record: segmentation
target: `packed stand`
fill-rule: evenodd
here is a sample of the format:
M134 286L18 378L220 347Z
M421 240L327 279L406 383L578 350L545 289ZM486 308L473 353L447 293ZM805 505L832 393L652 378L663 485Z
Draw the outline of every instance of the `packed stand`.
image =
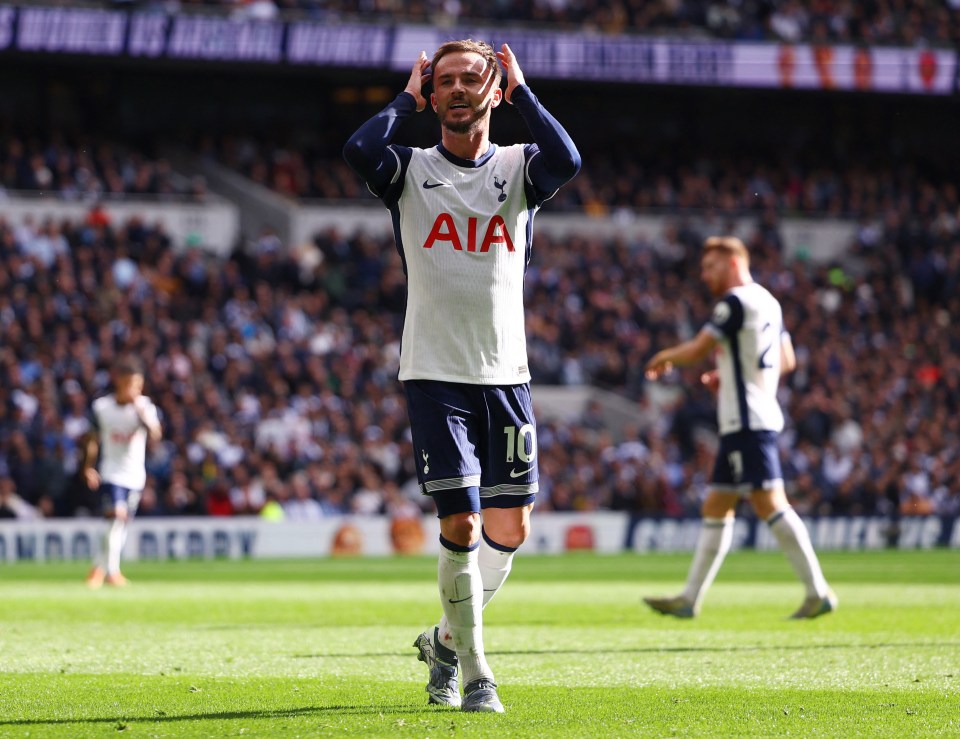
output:
M304 200L352 200L373 198L361 180L345 162L341 153L343 143L349 135L330 132L320 141L308 144L287 144L274 141L260 141L248 136L224 136L216 141L207 136L198 145L199 154L204 159L217 162L242 174L253 182L291 199Z
M744 215L772 210L782 216L867 217L906 207L936 216L956 212L960 202L957 187L951 178L918 170L913 164L873 166L863 164L837 169L806 155L804 161L785 159L777 163L741 156L735 160L679 158L657 151L626 145L621 152L597 151L585 153L582 173L550 201L550 210L608 217L619 212L672 213L679 211L710 210L723 215ZM227 136L214 145L208 138L202 150L204 157L216 160L268 189L298 201L374 199L341 157L334 141L306 145L259 142L250 137Z
M206 184L202 177L185 178L174 172L169 161L162 157L156 158L131 146L89 137L73 139L60 132L54 132L48 136L26 135L0 122L0 197L15 192L24 192L39 195L54 195L61 200L91 203L106 199L111 200L145 197L203 202L207 196Z
M607 32L705 36L753 41L815 42L948 46L960 39L960 6L954 1L921 0L850 2L842 0L745 0L738 2L711 0L656 0L649 2L578 0L513 0L488 4L477 0L425 0L413 3L390 0L106 0L112 7L138 7L170 13L204 10L220 10L241 19L272 20L284 16L331 20L357 19L446 25L468 21L533 25L566 30L583 29Z
M97 502L78 477L78 440L87 429L91 398L107 389L110 364L121 352L134 351L147 363L147 391L163 411L166 439L151 447L141 515L230 515L259 513L269 502L296 521L343 513L413 515L432 509L418 491L402 393L396 379L405 292L401 261L391 238L329 232L289 253L271 232L223 263L195 249L176 254L162 230L137 221L114 225L98 210L85 223L0 222L0 323L5 337L0 355L0 516L74 515L92 512ZM951 322L960 312L960 243L957 222L907 221L893 215L876 227L861 230L854 268L783 260L775 222L759 227L751 241L754 274L782 298L801 364L782 389L789 426L782 439L790 490L800 511L813 514L960 514L960 339ZM573 423L542 422L539 430L540 510L624 510L643 515L696 515L715 444L714 399L698 386L696 372L679 373L662 384L678 398L665 406L656 404L640 370L655 348L695 332L710 311L710 300L697 284L701 233L681 223L654 239L608 243L598 240L537 238L526 282L531 369L536 383L595 384L635 401L639 420L615 437L594 405ZM57 243L53 249L37 249L36 241Z
M593 152L583 158L589 163L567 192L561 191L550 207L596 215L611 215L620 211L673 213L679 211L710 210L720 215L731 216L772 211L781 216L802 216L875 219L882 214L907 208L932 216L956 213L960 200L953 174L919 170L913 162L876 164L855 162L848 166L831 165L810 154L773 160L743 154L728 158L695 159L626 147L621 152Z

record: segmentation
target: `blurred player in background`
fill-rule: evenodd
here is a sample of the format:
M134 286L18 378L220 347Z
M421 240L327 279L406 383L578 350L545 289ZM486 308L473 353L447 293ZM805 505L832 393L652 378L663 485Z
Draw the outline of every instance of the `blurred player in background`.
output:
M645 602L656 611L681 618L697 616L703 598L731 546L736 506L741 496L748 494L754 510L768 525L806 588L806 599L791 618L815 618L837 609L837 600L824 578L805 525L786 499L776 438L785 423L776 395L780 376L793 370L796 364L792 341L783 326L781 304L750 276L748 250L738 238L713 236L705 241L701 264L701 277L713 296L719 299L708 322L693 339L658 352L646 365L647 379L657 379L674 366L698 363L716 351L718 369L702 374L701 381L717 393L720 442L710 491L702 506L703 522L685 589L681 595L671 598L644 598Z
M404 382L422 492L434 498L441 528L438 579L444 618L414 642L429 669L428 701L474 711L503 712L493 673L484 656L481 610L499 590L510 570L514 554L527 537L538 481L536 430L529 384L523 302L523 277L530 257L533 213L580 170L580 155L565 130L542 106L526 84L517 60L507 44L498 52L484 42L465 40L444 43L431 60L421 51L404 91L353 135L344 148L345 159L392 212L397 246L404 261L408 289L399 378ZM390 144L404 120L426 107L423 85L432 78L434 91L429 100L441 123L441 143L430 150ZM535 143L499 147L489 141L490 112L504 100L516 106ZM507 74L506 90L500 89L500 61ZM465 688L460 699L458 668Z
M162 433L157 407L143 394L144 376L142 365L133 356L119 360L113 370L114 392L96 399L91 407L91 430L85 439L83 470L84 479L91 490L100 490L104 515L111 522L105 534L99 557L87 578L87 584L94 589L105 583L119 586L126 585L127 581L120 571L120 560L130 522L135 514L146 479L145 459L147 440L160 440Z

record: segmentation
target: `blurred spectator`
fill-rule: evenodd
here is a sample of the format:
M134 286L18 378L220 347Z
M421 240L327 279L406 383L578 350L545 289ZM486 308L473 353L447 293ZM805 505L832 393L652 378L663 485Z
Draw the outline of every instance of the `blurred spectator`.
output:
M291 497L282 504L286 521L314 521L323 518L324 514L320 504L312 495L307 475L301 471L292 476L290 482Z
M4 191L34 191L44 194L52 193L64 200L88 202L143 196L172 197L203 201L207 193L206 184L202 177L188 180L176 174L168 161L162 158L155 159L127 145L84 136L73 140L60 131L53 131L45 136L31 131L27 136L13 129L0 118L0 188ZM49 267L57 254L62 254L67 244L56 224L48 221L38 227L31 223L23 223L18 237L25 251L37 254L44 265Z
M211 516L233 516L234 510L231 501L230 492L224 483L216 482L207 487L206 492L206 513Z
M0 519L12 519L31 520L42 516L40 512L33 506L18 495L15 482L10 477L0 476Z

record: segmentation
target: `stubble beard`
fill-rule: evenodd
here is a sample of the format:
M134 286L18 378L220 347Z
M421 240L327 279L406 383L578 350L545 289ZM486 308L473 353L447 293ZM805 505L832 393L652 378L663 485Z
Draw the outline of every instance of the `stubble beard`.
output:
M487 102L473 109L473 115L465 120L453 122L446 120L443 121L443 127L448 131L455 134L471 134L479 132L482 128L482 124L490 110L492 101L488 100Z

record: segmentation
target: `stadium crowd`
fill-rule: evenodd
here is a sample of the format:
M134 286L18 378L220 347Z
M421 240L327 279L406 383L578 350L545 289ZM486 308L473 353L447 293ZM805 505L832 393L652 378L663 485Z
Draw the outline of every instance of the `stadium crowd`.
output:
M186 178L175 173L167 159L153 157L129 145L103 140L97 137L83 137L75 141L58 130L42 136L33 131L27 137L6 122L0 122L0 198L9 191L31 192L41 195L55 194L61 200L93 203L106 199L141 198L145 196L182 199L202 202L207 196L206 182L199 176Z
M114 224L97 208L85 222L0 221L0 481L0 516L80 516L95 510L96 501L75 472L91 399L107 389L110 365L121 352L135 351L148 365L147 391L163 411L166 439L151 448L141 515L228 515L257 513L274 500L289 518L307 519L344 512L403 515L432 509L418 491L402 395L396 376L405 292L401 261L390 238L327 231L306 247L288 251L273 234L265 233L223 263L194 248L176 252L162 229L137 220ZM755 275L781 297L798 352L799 367L781 391L789 422L782 440L789 487L799 511L814 514L960 514L960 337L952 323L960 313L960 228L956 219L894 210L862 227L850 262L825 267L782 256L775 214L767 213L750 240ZM714 399L698 386L696 371L673 375L675 400L660 406L641 375L643 364L656 348L695 331L710 312L709 299L697 286L701 232L680 220L655 238L630 241L538 236L526 283L531 367L535 383L593 384L621 394L637 404L640 421L614 436L592 405L574 422L544 421L538 429L542 510L624 509L642 515L696 515L714 444Z
M471 21L537 25L563 29L582 28L615 33L652 33L717 37L756 41L823 42L912 45L922 43L947 46L958 41L960 6L955 0L872 0L861 2L842 0L656 0L649 2L578 0L501 0L492 4L474 0L421 0L412 3L395 0L106 0L110 6L148 8L170 13L195 10L222 10L240 18L271 20L288 13L329 21L354 18L444 24Z
M957 187L951 179L919 171L913 164L870 164L859 162L848 167L829 166L807 152L801 157L784 157L779 161L741 156L734 160L691 156L689 146L673 155L646 143L625 142L615 152L610 145L584 154L584 167L578 177L551 200L550 209L604 216L622 210L672 212L691 209L710 209L726 215L750 214L774 208L779 214L870 218L905 206L925 214L955 214L960 204ZM258 184L294 199L373 199L341 157L320 152L318 147L259 142L250 137L227 136L215 143L208 139L203 146L203 155L241 173Z
M773 210L782 215L803 215L874 219L892 211L910 210L935 219L950 218L960 207L960 194L954 181L943 173L923 171L906 161L874 162L865 157L842 167L806 152L792 157L785 146L779 158L739 155L735 158L710 155L688 142L675 149L637 140L624 140L615 145L587 147L582 173L550 202L551 210L605 216L624 211L668 213L706 208L723 215L743 215ZM203 175L186 176L174 171L169 161L129 144L88 137L74 139L57 130L26 136L0 120L0 200L9 192L27 192L85 203L146 197L204 202L210 195ZM243 136L202 137L195 147L200 158L218 162L279 194L298 200L370 200L374 198L338 154L346 135L334 130L319 133L313 142L280 143Z

